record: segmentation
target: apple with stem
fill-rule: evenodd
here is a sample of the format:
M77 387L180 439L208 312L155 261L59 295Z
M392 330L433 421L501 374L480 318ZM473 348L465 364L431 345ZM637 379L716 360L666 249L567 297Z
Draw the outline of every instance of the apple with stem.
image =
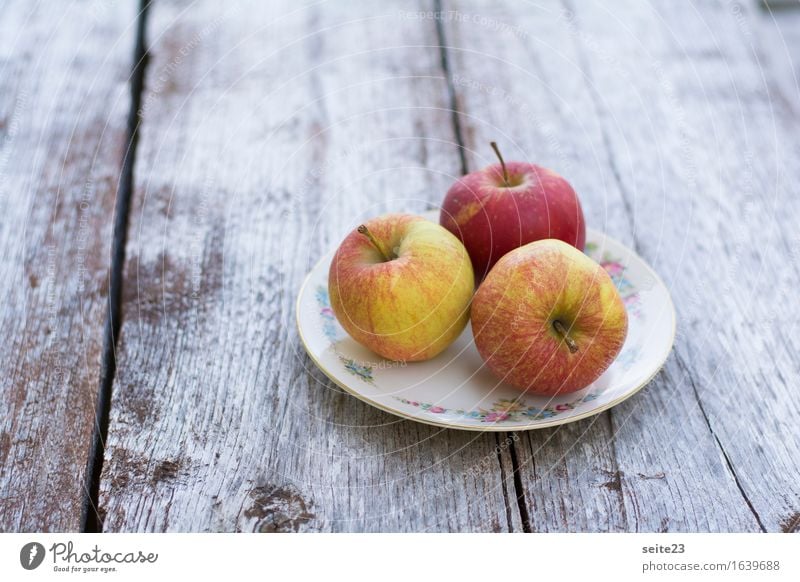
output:
M568 182L554 171L526 162L505 162L496 143L490 143L500 162L458 178L447 193L440 212L440 223L463 242L471 258L476 278L481 280L498 260L509 251L531 242L544 239L559 239L583 251L586 236L583 212L577 195Z
M418 216L406 214L389 214L365 222L347 236L337 250L330 266L328 287L332 308L339 322L352 338L387 359L406 362L427 360L439 354L459 336L468 321L470 303L474 289L474 275L468 254L460 241L440 225Z
M501 380L525 392L538 395L550 395L570 393L584 388L601 376L619 354L627 335L628 321L625 306L613 281L601 266L569 244L557 240L549 239L528 244L506 254L492 269L475 294L472 306L472 327L476 346L488 368Z

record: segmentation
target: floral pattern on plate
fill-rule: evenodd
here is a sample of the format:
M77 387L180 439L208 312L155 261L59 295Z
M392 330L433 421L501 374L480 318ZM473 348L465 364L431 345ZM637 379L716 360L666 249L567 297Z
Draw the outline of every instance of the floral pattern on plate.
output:
M360 363L344 355L337 348L337 344L340 338L337 330L338 326L335 315L330 305L329 293L326 287L319 285L316 291L316 297L320 310L320 316L322 320L322 330L324 335L331 343L333 349L346 370L353 375L370 384L374 384L373 366L369 364Z
M433 414L448 414L477 420L488 423L492 423L508 421L517 422L528 420L535 420L552 418L564 412L575 410L579 404L594 401L598 396L593 393L589 393L571 402L547 406L540 408L520 400L500 399L495 402L489 410L478 409L474 410L450 409L428 403L411 400L395 396L394 398L403 403L420 409Z
M638 318L642 316L640 305L640 295L637 289L625 275L626 267L619 258L614 257L608 252L604 252L600 257L597 243L587 242L585 250L586 254L599 263L611 277L617 288L629 313Z

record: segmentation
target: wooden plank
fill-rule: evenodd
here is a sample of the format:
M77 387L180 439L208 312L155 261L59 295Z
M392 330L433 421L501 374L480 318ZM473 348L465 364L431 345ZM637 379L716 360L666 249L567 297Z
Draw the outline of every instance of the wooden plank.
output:
M794 9L767 9L747 12L745 17L752 42L748 43L755 49L760 67L765 70L769 81L777 87L775 98L785 100L787 105L793 109L795 116L800 115L800 1L792 0Z
M781 152L784 147L795 148L797 122L781 98L772 91L755 54L746 6L702 4L678 18L668 5L611 15L597 4L581 4L575 20L585 39L593 39L598 50L586 50L590 78L602 100L609 149L615 152L621 184L625 184L636 213L636 238L641 250L667 279L679 308L680 331L675 353L677 371L696 395L704 417L745 502L761 528L773 531L792 529L797 514L799 449L791 428L798 406L789 388L798 378L795 346L772 329L775 325L790 338L797 324L796 308L777 309L798 287L797 236L786 228L797 220L798 207L788 187L798 174L797 160ZM627 59L627 76L603 67L598 54L611 49L611 59ZM627 123L648 116L647 131ZM621 74L634 81L628 91L621 91Z
M676 115L676 104L663 89L664 80L694 84L690 63L654 65L646 49L663 40L663 24L651 9L634 1L612 14L596 3L531 5L462 2L445 3L447 40L471 170L491 161L490 139L505 142L506 158L532 159L565 174L582 197L588 223L635 247L668 282L679 311L677 347L666 368L644 392L602 416L573 425L526 434L515 450L532 531L748 531L761 529L725 453L716 435L707 419L724 411L705 406L705 385L724 374L724 392L751 391L733 373L744 360L763 374L770 365L746 356L745 323L736 315L743 305L719 294L706 275L726 270L733 261L725 239L706 234L740 226L736 215L719 215L719 197L709 188L688 187L681 164L687 155L706 163L711 154L736 159L693 133L686 138L687 123ZM726 99L722 91L685 105L695 124ZM707 311L711 302L717 303L712 327L693 320L691 314ZM754 429L740 449L761 445ZM729 409L725 416L731 425L741 422ZM730 360L727 351L735 344L738 359ZM785 450L783 458L798 461L793 451ZM690 50L697 32L685 41ZM790 370L783 368L783 379L793 377ZM697 358L715 366L696 366ZM694 178L705 187L708 176ZM714 117L717 124L736 124ZM692 96L704 97L696 86ZM787 464L784 475L795 475Z
M678 24L667 3L660 3L644 24L652 31L655 46L664 50L664 79L672 85L682 107L672 111L675 117L684 111L686 132L693 137L687 159L696 162L696 185L685 178L672 228L690 235L688 247L695 256L687 268L676 255L663 254L664 269L674 272L673 283L676 295L685 298L686 341L679 346L678 357L693 371L694 383L712 429L737 476L739 487L767 531L800 531L800 441L797 437L797 422L800 406L795 394L800 376L798 331L800 316L795 299L800 281L800 237L795 226L800 218L800 203L795 192L800 173L800 116L795 96L782 94L782 86L773 83L761 57L763 37L755 24L754 5L701 3ZM687 47L699 44L692 33L703 32L705 55L680 72L679 65L686 62ZM652 236L642 239L655 249L658 241ZM707 193L697 205L694 192ZM677 175L681 164L672 163Z
M142 102L143 124L135 168L136 178L125 274L127 284L101 497L105 531L508 531L521 529L508 463L507 444L495 436L447 431L394 418L351 398L327 381L304 354L294 324L294 301L304 276L314 262L362 218L390 210L419 211L438 201L460 169L433 22L410 17L402 2L301 4L288 0L268 5L255 1L222 10L217 2L155 2L149 17L150 59Z
M134 43L136 2L120 2L107 11L88 1L42 5L21 0L4 3L0 20L0 234L0 296L2 300L0 342L0 531L79 531L82 509L87 497L87 463L91 451L96 402L100 380L107 301L113 219L117 183L127 140L128 86Z

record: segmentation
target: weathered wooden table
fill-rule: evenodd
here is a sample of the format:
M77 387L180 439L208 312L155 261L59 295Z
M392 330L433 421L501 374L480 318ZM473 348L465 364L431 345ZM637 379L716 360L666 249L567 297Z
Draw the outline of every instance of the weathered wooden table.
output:
M770 16L749 1L649 2L553 2L235 2L158 0L141 13L135 0L51 3L11 0L0 7L0 383L0 530L221 531L796 531L800 528L799 290L800 286L800 91L787 59L792 55ZM399 420L343 393L314 368L298 341L292 306L308 268L362 218L390 210L420 211L437 205L454 177L493 161L489 140L501 141L507 157L534 160L567 176L582 198L588 223L631 245L659 271L673 294L680 320L675 348L665 368L643 392L607 413L563 427L512 435L457 432Z

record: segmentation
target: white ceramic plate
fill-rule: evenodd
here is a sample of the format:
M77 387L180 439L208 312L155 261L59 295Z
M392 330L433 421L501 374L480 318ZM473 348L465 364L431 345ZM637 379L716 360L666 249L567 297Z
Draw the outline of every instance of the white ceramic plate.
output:
M496 379L484 366L475 346L469 323L456 342L434 359L426 362L402 364L383 359L350 338L338 323L330 306L327 285L328 270L335 248L310 271L300 291L297 303L297 320L300 337L310 357L331 380L353 395L378 408L408 419L449 428L482 431L511 431L537 429L575 421L601 412L632 396L649 382L663 365L672 347L675 334L675 312L670 296L663 282L643 260L620 243L590 228L587 232L587 254L603 265L615 281L628 309L630 330L619 357L598 380L582 391L555 397L540 397L525 395ZM432 212L428 218L437 220Z

